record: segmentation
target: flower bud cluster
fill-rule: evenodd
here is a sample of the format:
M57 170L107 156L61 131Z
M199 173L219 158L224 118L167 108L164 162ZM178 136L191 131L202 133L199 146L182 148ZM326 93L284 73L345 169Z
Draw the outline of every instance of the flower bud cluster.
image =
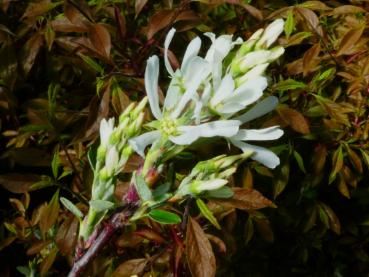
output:
M231 156L221 155L209 160L200 162L193 168L191 172L187 177L183 179L176 193L175 194L174 199L179 199L186 195L190 195L197 196L205 191L209 191L218 189L222 187L228 183L228 178L236 172L239 163L250 157L253 153L250 151L237 155Z
M280 57L284 52L284 47L279 46L269 49L269 48L277 39L282 32L284 27L284 23L282 19L278 19L264 29L260 29L253 34L247 41L242 44L231 64L231 70L232 74L236 79L236 85L239 86L247 81L263 74L269 64Z

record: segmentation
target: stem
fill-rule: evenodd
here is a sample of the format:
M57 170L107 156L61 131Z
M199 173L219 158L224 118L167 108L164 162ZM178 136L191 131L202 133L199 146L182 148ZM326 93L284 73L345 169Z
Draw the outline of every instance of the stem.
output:
M111 238L117 231L125 226L129 224L129 219L138 207L136 206L128 206L121 212L114 214L109 221L104 227L99 235L87 251L79 260L74 263L72 268L67 277L76 277L80 275L84 271L87 266L97 255L104 247Z

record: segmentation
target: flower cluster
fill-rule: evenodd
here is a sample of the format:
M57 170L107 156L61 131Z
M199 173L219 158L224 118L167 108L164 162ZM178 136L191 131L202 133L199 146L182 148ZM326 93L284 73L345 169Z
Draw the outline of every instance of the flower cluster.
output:
M277 19L264 30L260 29L248 40L244 42L239 38L233 41L231 35L222 35L217 37L212 33L205 33L211 40L212 44L204 57L200 57L201 40L197 37L190 42L183 57L182 65L175 71L170 64L168 56L168 49L176 29L171 29L166 38L164 46L164 63L171 79L162 108L160 108L158 92L159 60L157 56L149 57L145 73L145 86L152 113L156 120L147 125L154 129L130 140L129 143L136 152L143 156L146 146L153 144L148 152L146 158L150 158L155 153L157 158L158 149L164 145L169 149L186 146L191 144L200 138L213 137L223 137L244 152L254 152L252 158L270 168L276 167L279 163L279 158L271 151L265 148L248 144L244 141L252 141L275 140L284 134L277 126L258 130L242 129L242 125L273 110L278 103L277 98L269 97L257 102L262 96L267 84L267 78L263 75L269 64L283 54L284 49L279 46L269 49L283 30L284 23L282 19ZM241 45L235 57L227 67L224 62L231 50L237 45ZM256 103L252 108L243 113L250 105Z

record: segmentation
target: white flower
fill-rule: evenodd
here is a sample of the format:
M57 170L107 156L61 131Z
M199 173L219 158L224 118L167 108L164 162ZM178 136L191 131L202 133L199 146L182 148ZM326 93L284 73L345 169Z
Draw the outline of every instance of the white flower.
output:
M109 139L114 129L114 118L111 118L107 121L106 119L102 119L100 123L100 136L101 144L104 148L105 147L109 144Z
M243 57L239 59L239 67L241 72L245 72L258 65L271 62L275 60L281 56L284 52L285 51L283 47L278 46L270 50L259 50L248 53Z
M262 47L269 48L269 46L275 42L279 36L283 31L284 27L284 20L282 19L277 19L267 26L262 36L256 44L256 48Z

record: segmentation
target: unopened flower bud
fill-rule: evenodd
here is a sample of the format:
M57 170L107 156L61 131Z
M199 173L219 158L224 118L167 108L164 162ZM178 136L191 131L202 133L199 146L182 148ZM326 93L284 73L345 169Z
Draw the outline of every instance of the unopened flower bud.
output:
M102 162L100 161L105 161L106 150L107 150L105 146L101 145L100 145L97 150L97 157L96 155L97 161Z
M259 76L262 76L264 73L269 64L270 63L263 63L265 64L260 64L254 67L245 74L235 80L236 84L236 87L238 87L242 84L249 80L252 80Z
M137 119L136 118L144 109L145 108L148 101L148 97L144 97L139 103L136 107L131 114L131 118L133 119Z
M222 187L228 183L228 181L223 179L211 179L213 180L201 181L195 181L190 184L190 191L194 194L198 194L204 191L209 190L214 190L218 189Z
M257 48L269 48L269 46L275 42L279 36L283 31L284 27L284 23L283 19L278 19L274 21L269 25L268 25L259 41L257 42L256 47Z

